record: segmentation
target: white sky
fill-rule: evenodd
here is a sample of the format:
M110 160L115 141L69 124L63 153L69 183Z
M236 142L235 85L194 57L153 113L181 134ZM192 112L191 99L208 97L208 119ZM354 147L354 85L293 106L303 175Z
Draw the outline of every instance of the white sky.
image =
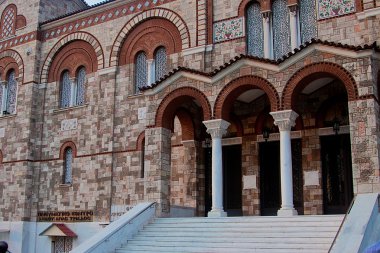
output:
M93 5L97 3L103 2L105 0L85 0L89 5Z

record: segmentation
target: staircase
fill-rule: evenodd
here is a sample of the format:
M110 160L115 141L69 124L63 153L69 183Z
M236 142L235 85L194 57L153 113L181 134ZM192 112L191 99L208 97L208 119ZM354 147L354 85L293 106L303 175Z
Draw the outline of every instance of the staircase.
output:
M315 253L327 253L337 233L344 216L336 215L332 216L306 216L284 217L239 217L217 218L156 218L154 222L149 224L131 240L127 242L124 246L116 250L116 253L151 253L155 252L176 253L194 253L201 252L230 253L236 252L237 253L296 253L300 252Z

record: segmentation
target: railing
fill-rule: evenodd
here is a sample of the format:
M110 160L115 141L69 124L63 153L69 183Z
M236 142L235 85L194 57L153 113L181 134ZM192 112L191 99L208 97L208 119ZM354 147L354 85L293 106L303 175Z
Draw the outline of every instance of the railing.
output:
M337 233L335 236L333 241L330 247L328 252L330 253L333 247L334 246L339 235L347 217L350 212L355 201L355 198L357 197L354 197L351 202L349 207L341 223Z
M142 203L137 205L127 213L122 216L116 221L113 222L105 228L91 238L72 250L71 253L110 253L115 252L115 249L121 246L122 242L126 242L129 238L130 239L140 230L155 217L155 203L149 202L151 203Z
M379 193L369 193L367 194L358 194L352 207L348 213L332 246L329 252L332 253L360 253L364 251L366 247L380 240L380 224L379 201Z

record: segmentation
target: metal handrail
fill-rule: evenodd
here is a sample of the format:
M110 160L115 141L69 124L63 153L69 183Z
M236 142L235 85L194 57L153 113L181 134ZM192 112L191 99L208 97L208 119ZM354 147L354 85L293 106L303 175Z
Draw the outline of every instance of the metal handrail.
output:
M345 221L352 208L356 198L356 195L352 200L348 209L341 223L337 233L335 236L333 241L329 249L328 253L331 253L331 251L333 247L336 242L338 235L339 235Z

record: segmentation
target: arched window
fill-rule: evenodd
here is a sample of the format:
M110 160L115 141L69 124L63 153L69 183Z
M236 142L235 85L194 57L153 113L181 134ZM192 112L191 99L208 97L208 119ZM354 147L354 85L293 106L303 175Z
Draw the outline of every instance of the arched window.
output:
M141 142L141 155L140 159L141 173L140 177L143 178L144 178L145 174L145 163L144 165L145 159L145 137Z
M69 71L64 71L62 75L60 89L60 107L63 108L69 107L71 103L71 82L70 78Z
M301 43L303 43L307 41L309 41L313 38L316 38L317 34L316 15L316 4L315 0L301 0L303 1L299 1L299 7L300 23L300 27Z
M83 67L81 67L78 72L77 74L76 83L76 97L76 105L83 105L84 103L85 88L86 78L86 69Z
M156 51L154 55L155 74L155 79L153 80L157 81L161 78L166 74L167 66L167 55L165 47L159 47Z
M140 52L136 55L135 64L135 94L139 93L140 92L139 88L141 88L147 85L148 77L148 70L147 57L145 53L146 52Z
M77 71L77 75L75 81L75 82L71 80L70 76L69 71L64 71L62 75L60 89L60 107L65 108L73 106L83 105L84 103L85 92L86 76L86 70L83 66Z
M247 54L250 55L260 57L264 57L264 53L263 32L263 27L261 10L260 5L256 0L250 4L246 10L246 18L247 48Z
M1 38L5 38L15 34L15 29L17 13L16 7L14 5L10 5L4 10L2 14L1 27L2 29L1 34Z
M0 85L0 115L5 115L14 114L16 110L16 105L17 87L17 83L14 70L11 70L8 75L7 78L6 82L2 82Z
M73 151L71 147L69 147L65 149L64 154L64 174L63 183L66 184L71 184L72 182L72 169L73 155Z
M272 5L273 25L272 29L273 31L273 47L274 59L277 59L288 53L291 49L290 44L290 33L289 16L289 12L287 4L287 0L274 0Z

